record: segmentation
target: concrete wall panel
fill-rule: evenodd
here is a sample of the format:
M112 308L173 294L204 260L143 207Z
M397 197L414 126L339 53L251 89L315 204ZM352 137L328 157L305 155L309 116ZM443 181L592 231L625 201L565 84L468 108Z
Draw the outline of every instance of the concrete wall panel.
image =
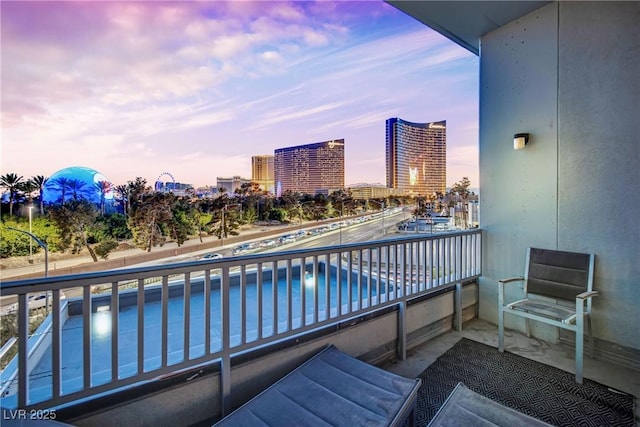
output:
M561 2L559 12L559 112L558 241L560 247L581 252L596 253L596 274L595 287L602 292L602 297L594 300L594 325L597 336L640 349L640 334L637 329L640 317L637 305L640 300L640 177L640 3Z
M497 280L523 274L526 248L530 246L556 248L557 215L557 38L557 4L551 4L485 35L481 42L480 81L480 142L481 226L485 231L483 238L483 275L480 288L480 317L497 322ZM526 149L517 151L513 149L513 134L523 132L529 133L531 137ZM507 326L514 327L510 318Z

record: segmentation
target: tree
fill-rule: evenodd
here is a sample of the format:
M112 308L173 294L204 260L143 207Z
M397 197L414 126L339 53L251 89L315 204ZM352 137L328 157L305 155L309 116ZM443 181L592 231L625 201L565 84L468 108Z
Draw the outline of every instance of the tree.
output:
M64 204L66 201L66 195L69 190L70 186L70 179L65 177L58 177L51 181L47 181L45 185L47 189L57 191L58 191L62 194L58 200L59 203Z
M150 252L152 247L158 245L162 246L166 240L166 236L163 232L163 228L168 229L173 218L172 211L172 199L174 196L170 193L164 193L154 192L142 196L136 203L129 217L129 227L133 235L133 244L140 248Z
M462 204L462 208L464 227L465 229L467 226L467 204L469 197L471 193L469 191L470 181L467 177L463 177L461 181L455 183L451 188L451 192L457 194Z
M240 202L242 206L242 210L245 214L244 220L248 223L254 223L258 218L259 201L263 194L258 183L254 182L249 183L243 183L240 188L236 189L236 193L240 198Z
M68 179L68 188L72 195L73 200L78 200L86 196L91 193L92 189L87 188L87 183L81 180L77 179Z
M30 205L33 199L33 194L38 188L36 184L30 179L23 181L20 184L20 191L26 196L27 200L27 201Z
M355 211L354 204L354 200L350 190L346 190L340 189L341 190L334 191L330 194L329 199L333 207L339 207L339 214L341 218L344 214L351 215Z
M118 185L114 187L114 188L116 192L120 199L120 203L121 203L123 207L123 211L122 213L126 216L128 213L128 202L129 198L128 195L129 187L126 185Z
M125 192L127 199L127 210L129 216L133 213L130 211L134 211L141 205L143 198L151 193L151 188L147 186L147 182L144 178L138 177L133 181L127 181L127 191Z
M44 215L44 203L43 196L44 190L47 180L47 178L42 175L37 175L33 177L32 176L31 180L37 187L38 190L40 211L40 215Z
M22 187L23 180L23 176L19 176L14 173L8 173L0 177L0 188L5 188L9 193L9 212L10 216L13 216L13 206L16 199L20 193Z
M97 255L89 242L89 235L91 228L95 225L98 213L94 205L89 201L82 199L75 199L62 204L53 205L49 209L49 216L60 230L63 249L71 248L72 253L79 253L83 248L87 249L94 262L98 261Z
M188 240L189 235L194 234L198 228L197 220L193 213L196 209L193 205L183 198L176 198L171 207L172 217L169 223L171 239L174 239L179 246Z
M236 204L230 204L231 200L224 191L222 195L215 199L212 207L213 213L211 221L208 225L209 229L208 232L218 237L218 239L223 239L231 235L237 235L239 234L237 230L240 225L237 211L229 208L239 206Z
M95 189L99 192L100 196L100 209L101 215L105 215L105 202L106 194L112 191L113 186L110 182L106 181L99 181L94 184Z

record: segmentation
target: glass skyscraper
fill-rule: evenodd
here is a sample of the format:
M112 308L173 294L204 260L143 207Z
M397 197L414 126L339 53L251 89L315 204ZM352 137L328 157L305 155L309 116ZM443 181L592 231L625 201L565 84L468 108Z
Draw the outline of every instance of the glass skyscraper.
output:
M276 195L280 196L284 192L288 190L311 194L322 193L326 194L331 191L344 188L344 139L333 140L298 146L276 149L274 155Z
M412 195L430 196L437 192L444 194L446 183L446 121L426 123L413 123L397 118L386 119L386 175L388 187L398 190L401 194Z

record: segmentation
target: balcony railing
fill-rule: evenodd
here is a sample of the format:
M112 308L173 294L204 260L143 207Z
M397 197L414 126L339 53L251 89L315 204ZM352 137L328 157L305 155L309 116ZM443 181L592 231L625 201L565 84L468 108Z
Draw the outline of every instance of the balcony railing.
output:
M17 295L18 355L2 374L3 406L30 409L51 408L154 379L203 364L220 361L220 387L223 408L227 408L231 389L230 359L233 355L397 304L401 320L409 300L440 289L475 279L481 274L481 231L474 230L439 234L421 234L370 242L148 267L2 283L2 295ZM52 293L51 315L33 335L28 334L29 319L28 294ZM406 352L406 336L400 321L399 354ZM63 289L68 298L60 298ZM73 298L73 288L80 295Z

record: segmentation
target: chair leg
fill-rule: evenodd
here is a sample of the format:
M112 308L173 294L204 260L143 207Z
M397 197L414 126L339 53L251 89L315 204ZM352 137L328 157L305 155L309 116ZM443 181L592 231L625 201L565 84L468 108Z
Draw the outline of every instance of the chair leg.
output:
M584 335L584 317L578 317L576 324L576 344L575 348L576 368L576 381L579 385L583 383L583 357Z

